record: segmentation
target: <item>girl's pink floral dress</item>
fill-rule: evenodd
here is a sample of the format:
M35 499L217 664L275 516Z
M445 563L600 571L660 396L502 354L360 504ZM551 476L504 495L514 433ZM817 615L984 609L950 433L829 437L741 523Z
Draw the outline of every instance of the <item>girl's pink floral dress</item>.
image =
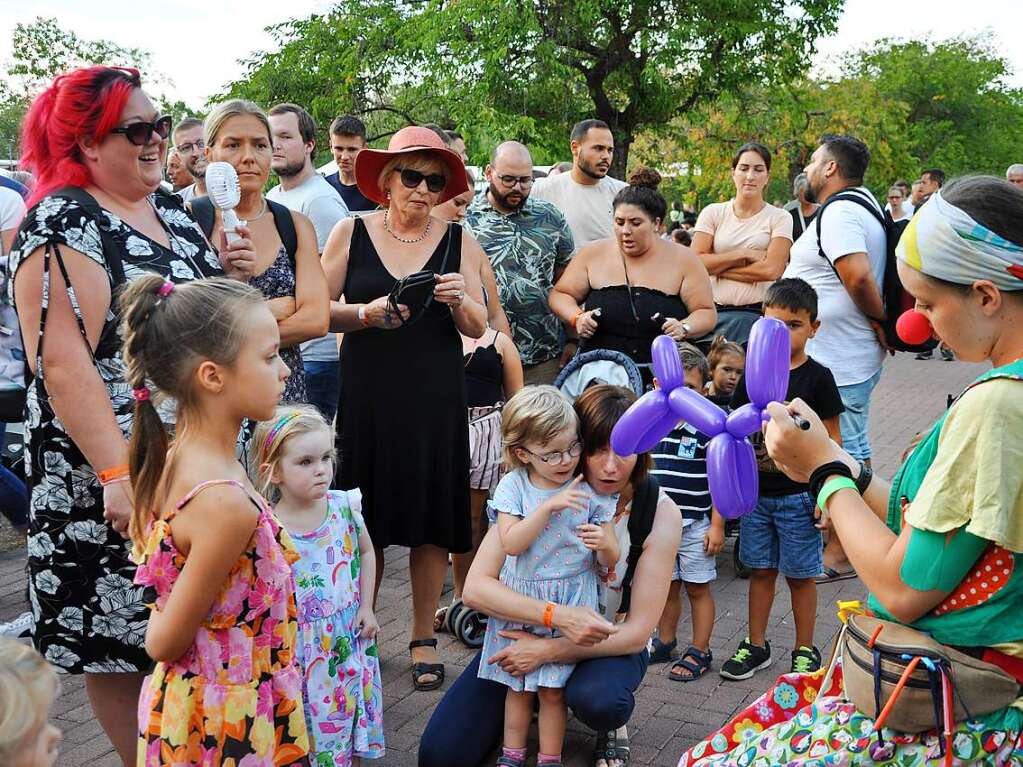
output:
M174 663L158 662L152 674L145 680L138 704L140 739L137 764L141 767L168 767L181 764L227 767L309 766L309 746L302 700L302 676L295 659L296 609L290 565L298 557L288 537L262 498L250 496L261 512L249 545L235 564L188 651ZM230 484L246 491L241 484L232 480L217 480L200 484L176 505L175 513L154 523L134 582L155 590L155 611L163 608L187 559L174 546L169 526L176 513L201 491L213 485Z

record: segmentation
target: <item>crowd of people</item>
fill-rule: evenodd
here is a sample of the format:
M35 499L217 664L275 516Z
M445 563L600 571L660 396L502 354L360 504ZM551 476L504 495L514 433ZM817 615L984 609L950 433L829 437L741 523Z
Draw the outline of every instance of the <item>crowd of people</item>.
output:
M82 675L92 711L124 765L352 765L384 756L386 729L376 607L387 551L410 550L409 672L416 693L445 688L420 739L419 765L525 765L534 708L538 708L539 765L560 766L568 710L595 732L593 767L629 765L628 727L637 689L652 663L683 684L716 670L724 680L745 680L775 663L767 629L779 572L790 590L796 634L786 673L748 708L681 756L680 765L783 764L886 764L1019 763L1023 758L1023 624L1019 617L1023 547L1023 164L1009 167L1005 180L924 170L916 183L893 182L883 207L864 184L871 152L854 136L825 135L796 179L788 210L765 201L773 155L755 140L738 146L731 160L735 196L691 215L662 196L656 170L637 167L625 182L610 177L615 135L601 120L582 120L568 135L573 160L537 174L528 146L511 139L493 146L478 193L460 133L408 125L375 149L357 116L341 115L328 127L336 173L316 171L317 125L302 105L225 100L203 120L159 115L135 70L94 66L61 75L32 103L23 127L21 163L30 187L0 175L0 241L6 269L0 328L21 346L0 344L1 415L24 426L24 479L0 467L0 507L27 539L30 648L0 637L0 761L22 767L54 764L60 736L47 719L62 674ZM712 657L716 563L727 529L710 496L710 437L681 420L648 453L618 456L611 447L613 426L644 392L658 388L650 344L662 334L674 340L686 388L726 410L742 409L752 397L744 372L751 330L762 316L784 324L790 341L788 392L754 442L759 493L754 510L738 520L738 558L749 571L748 634L728 659ZM992 364L913 448L890 486L872 471L868 425L871 397L894 345L884 286L900 279L947 358ZM849 648L831 662L815 641L817 584L860 576L871 595L863 616L879 621L861 662ZM485 619L480 651L457 679L447 680L435 637L468 609ZM231 165L240 185L236 226L210 198L206 175L212 162ZM957 697L977 665L1008 692L963 711ZM890 647L917 629L949 652L923 663ZM874 669L871 695L856 694L854 661ZM895 706L905 680L936 695ZM685 591L693 632L683 650L677 635ZM910 706L925 709L927 726L904 725ZM903 677L883 711L880 688ZM453 602L439 605L450 563ZM853 618L838 643L858 641Z

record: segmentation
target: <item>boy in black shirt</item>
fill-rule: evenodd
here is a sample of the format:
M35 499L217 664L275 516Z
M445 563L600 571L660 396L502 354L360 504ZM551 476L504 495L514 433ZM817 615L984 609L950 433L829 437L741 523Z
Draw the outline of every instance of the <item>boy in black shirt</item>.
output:
M767 455L761 433L753 437L759 469L759 499L754 510L740 519L740 560L751 569L749 604L749 635L740 645L733 657L722 665L720 675L727 679L746 679L771 664L771 647L765 636L774 594L779 569L788 581L796 630L796 646L791 655L791 672L808 673L821 668L821 656L813 641L817 597L815 579L823 568L821 535L815 521L819 516L807 485L790 480ZM821 325L817 315L817 294L804 280L791 278L776 281L766 292L763 315L781 320L789 329L791 345L789 382L786 397L789 402L798 397L807 402L821 418L833 439L840 443L839 415L844 409L831 371L806 355L805 345ZM749 402L744 377L736 387L731 404L733 409Z

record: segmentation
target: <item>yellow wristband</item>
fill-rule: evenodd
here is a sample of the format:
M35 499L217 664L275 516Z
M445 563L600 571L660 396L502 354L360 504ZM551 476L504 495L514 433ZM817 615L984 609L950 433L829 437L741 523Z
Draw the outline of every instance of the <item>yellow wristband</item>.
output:
M840 476L836 476L826 482L823 486L817 498L817 506L823 511L827 511L827 503L834 494L840 490L846 488L858 491L856 484L851 478Z

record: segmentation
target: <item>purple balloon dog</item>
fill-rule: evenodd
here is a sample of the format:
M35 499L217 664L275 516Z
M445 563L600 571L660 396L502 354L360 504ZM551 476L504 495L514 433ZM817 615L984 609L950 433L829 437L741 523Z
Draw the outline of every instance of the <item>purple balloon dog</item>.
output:
M760 318L751 329L745 371L745 382L750 402L728 414L709 400L684 386L684 376L676 342L668 336L657 336L652 345L652 366L661 389L646 393L626 411L612 430L611 447L619 456L647 452L655 446L682 420L711 438L707 447L708 484L715 507L724 518L734 519L752 510L757 500L759 487L756 461L749 435L759 430L768 416L765 409L770 402L784 401L788 388L790 349L789 333L783 322L773 318Z

